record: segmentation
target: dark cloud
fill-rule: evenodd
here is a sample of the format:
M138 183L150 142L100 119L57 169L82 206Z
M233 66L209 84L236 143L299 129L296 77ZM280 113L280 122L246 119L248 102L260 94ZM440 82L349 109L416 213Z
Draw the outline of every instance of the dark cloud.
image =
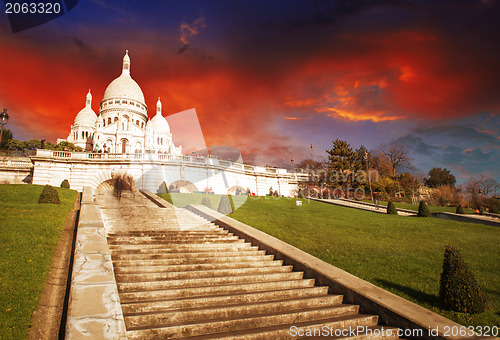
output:
M74 37L73 40L74 43L78 48L82 55L83 55L92 59L96 59L97 57L95 52L93 48L82 40L76 37Z
M473 127L460 125L449 125L447 126L423 127L415 128L412 133L398 138L390 142L393 144L401 144L408 147L415 159L415 163L425 172L434 167L446 167L454 170L455 174L460 178L464 178L472 175L481 173L491 175L499 181L500 175L498 171L500 167L500 139L496 136L492 135L490 131L483 131Z

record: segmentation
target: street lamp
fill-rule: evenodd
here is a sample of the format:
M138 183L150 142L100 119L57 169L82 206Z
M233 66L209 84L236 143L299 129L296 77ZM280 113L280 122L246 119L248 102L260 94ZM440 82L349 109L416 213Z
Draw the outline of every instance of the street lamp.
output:
M4 112L0 113L0 127L1 125L0 132L0 145L1 147L3 133L4 127L4 126L7 122L9 118L9 116L7 112L7 109L3 109L3 111Z
M367 172L369 184L370 193L370 197L373 202L373 195L371 183L371 178L369 168L369 156L367 151L365 151L365 154L364 154L367 166Z

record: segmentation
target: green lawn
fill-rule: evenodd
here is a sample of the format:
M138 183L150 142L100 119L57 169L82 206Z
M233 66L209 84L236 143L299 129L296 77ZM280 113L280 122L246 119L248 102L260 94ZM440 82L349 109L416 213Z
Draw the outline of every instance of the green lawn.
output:
M212 209L217 210L222 196L225 195L213 194L200 194L178 193L171 193L167 194L159 194L159 196L173 204L178 207L184 207L190 204L201 204L203 197L209 198L212 205ZM251 197L244 195L237 196L231 196L236 210L237 209L244 204L246 200Z
M456 222L433 218L423 218L378 214L311 201L303 200L303 206L297 207L294 199L286 198L252 197L230 216L278 238L355 275L465 325L500 325L500 228L488 226ZM438 297L439 283L445 244L453 244L459 247L463 257L476 276L486 295L492 310L474 316L440 310Z
M38 205L37 200L44 186L30 185L0 185L0 339L25 339L30 325L32 313L36 307L40 294L52 260L53 253L68 213L73 205L77 192L72 190L56 188L61 200L61 205L43 204Z
M438 212L446 212L455 213L456 211L456 207L446 207L440 206L428 205L428 207L431 213ZM393 202L397 208L401 209L405 209L417 211L418 211L419 204L414 204L402 202ZM464 212L467 214L472 214L474 213L474 209L466 208L464 208ZM381 201L379 204L383 206L387 206L388 202L386 201ZM364 200L364 202L373 203L373 201L368 200Z

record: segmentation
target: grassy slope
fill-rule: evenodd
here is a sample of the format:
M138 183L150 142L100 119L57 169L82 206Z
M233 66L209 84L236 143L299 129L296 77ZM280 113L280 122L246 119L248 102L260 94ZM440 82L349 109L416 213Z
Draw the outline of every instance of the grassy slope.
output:
M72 208L77 191L57 188L61 201L61 205L44 204L38 205L37 200L44 186L28 185L0 185L0 339L21 339L26 338L31 320L32 312L36 308L40 293L51 263L52 256L68 212Z
M353 274L465 325L498 325L500 321L500 268L498 260L500 256L500 229L494 227L448 221L432 218L405 217L392 215L383 215L304 200L302 207L295 207L295 199L278 199L268 198L251 198L230 216L253 226ZM445 244L454 244L458 246L465 260L471 268L486 294L492 310L473 317L468 315L439 310L438 291L444 248Z

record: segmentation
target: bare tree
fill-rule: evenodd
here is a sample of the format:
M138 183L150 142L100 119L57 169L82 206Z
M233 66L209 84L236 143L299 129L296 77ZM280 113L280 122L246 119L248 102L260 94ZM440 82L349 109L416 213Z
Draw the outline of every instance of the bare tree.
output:
M388 159L391 165L392 176L395 176L397 171L413 170L412 160L409 156L409 151L407 147L403 145L397 144L390 144L383 148L382 152Z

